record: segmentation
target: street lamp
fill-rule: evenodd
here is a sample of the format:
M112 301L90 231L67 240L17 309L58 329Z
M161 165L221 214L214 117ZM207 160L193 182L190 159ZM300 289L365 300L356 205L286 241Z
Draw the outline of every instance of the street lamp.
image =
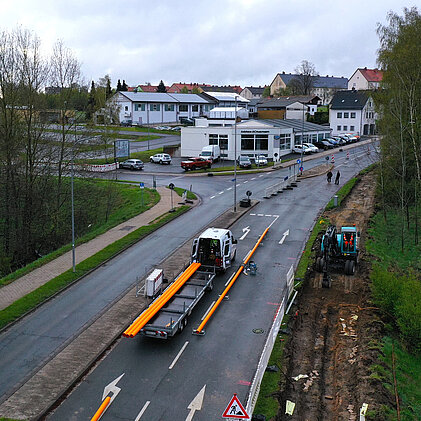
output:
M234 135L234 212L238 211L237 210L236 207L236 200L237 202L236 195L236 188L237 182L236 184L237 168L237 159L236 161L237 153L237 96L235 96L235 114Z

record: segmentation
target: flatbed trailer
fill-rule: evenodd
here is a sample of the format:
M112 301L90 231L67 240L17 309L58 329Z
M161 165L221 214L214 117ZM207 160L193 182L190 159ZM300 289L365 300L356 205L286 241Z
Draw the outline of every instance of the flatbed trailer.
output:
M178 332L181 332L187 324L187 320L193 309L207 291L212 290L215 276L215 268L208 269L201 267L202 270L195 272L192 276L170 300L157 313L140 331L140 334L149 337L153 337L161 339L166 339L173 336ZM152 306L159 297L149 305ZM171 284L167 287L170 288Z

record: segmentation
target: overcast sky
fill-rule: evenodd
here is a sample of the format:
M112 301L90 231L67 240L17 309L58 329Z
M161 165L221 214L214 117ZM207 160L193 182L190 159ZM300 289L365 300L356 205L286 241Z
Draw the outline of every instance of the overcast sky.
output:
M249 86L269 85L278 71L292 72L303 59L313 62L319 74L350 77L357 67L375 68L377 51L379 44L376 30L377 22L386 23L387 13L392 10L401 15L403 8L415 5L415 0L318 0L151 0L0 0L0 30L11 29L20 25L35 32L41 39L44 51L48 52L57 39L62 39L81 62L84 76L87 81L109 74L115 87L117 79L125 79L129 86L150 82L156 85L162 78L167 86L175 82L192 82Z

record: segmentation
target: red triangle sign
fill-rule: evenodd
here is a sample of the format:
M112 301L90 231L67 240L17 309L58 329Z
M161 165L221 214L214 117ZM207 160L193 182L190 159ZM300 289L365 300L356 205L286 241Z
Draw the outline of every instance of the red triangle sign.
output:
M236 394L234 394L227 407L222 415L223 418L234 419L241 419L250 420L250 418L243 406L239 400Z

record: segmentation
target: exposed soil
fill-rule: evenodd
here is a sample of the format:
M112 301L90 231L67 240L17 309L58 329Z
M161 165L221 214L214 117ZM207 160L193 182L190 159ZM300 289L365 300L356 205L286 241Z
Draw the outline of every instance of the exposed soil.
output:
M355 224L361 233L360 244L360 258L355 275L347 276L342 273L331 273L332 285L330 289L322 288L322 274L311 271L302 290L298 305L291 323L292 333L286 348L284 371L286 375L282 383L279 398L281 409L276 420L350 420L359 420L359 412L363 403L368 403L368 409L373 410L390 401L378 381L370 378L370 365L377 363L379 350L375 345L382 335L382 324L375 309L370 302L370 292L368 275L369 263L364 250L364 241L368 220L373 211L375 182L372 173L363 176L341 207L325 213L324 217L328 217L331 223L339 227ZM296 405L292 416L285 414L286 400L293 401ZM313 247L320 250L320 238Z

